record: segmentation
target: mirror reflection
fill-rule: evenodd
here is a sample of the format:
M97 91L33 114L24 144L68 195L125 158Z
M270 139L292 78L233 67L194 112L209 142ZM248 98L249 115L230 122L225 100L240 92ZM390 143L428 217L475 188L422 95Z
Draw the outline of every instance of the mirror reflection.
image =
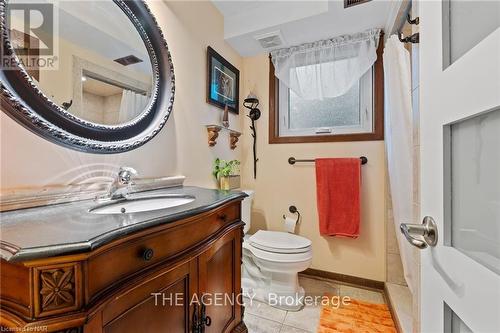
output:
M152 67L144 42L133 24L124 12L112 0L58 1L46 1L47 6L40 11L31 11L30 29L26 29L22 4L26 4L26 0L11 0L8 4L10 37L16 52L30 75L44 94L57 104L79 118L95 123L109 125L116 125L128 122L142 114L148 104L152 93L153 79ZM52 66L45 61L37 61L40 57L50 58L54 60ZM48 20L53 20L52 24L43 24ZM50 18L50 8L54 14Z

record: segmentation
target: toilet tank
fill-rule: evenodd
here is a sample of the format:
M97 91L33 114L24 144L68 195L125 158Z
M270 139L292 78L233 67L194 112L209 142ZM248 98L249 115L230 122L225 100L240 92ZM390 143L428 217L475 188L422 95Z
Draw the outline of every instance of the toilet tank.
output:
M244 190L242 191L248 195L248 197L244 198L244 199L241 204L241 216L242 220L245 224L244 229L244 234L247 234L251 224L251 209L254 195L254 191L250 190Z

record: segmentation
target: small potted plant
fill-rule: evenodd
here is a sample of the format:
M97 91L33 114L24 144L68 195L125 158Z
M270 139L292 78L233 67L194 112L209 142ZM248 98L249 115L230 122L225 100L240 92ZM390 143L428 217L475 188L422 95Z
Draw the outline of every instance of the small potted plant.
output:
M234 189L240 187L240 178L239 171L240 161L236 160L227 161L217 158L214 162L213 176L217 179L219 186L220 190L229 190Z

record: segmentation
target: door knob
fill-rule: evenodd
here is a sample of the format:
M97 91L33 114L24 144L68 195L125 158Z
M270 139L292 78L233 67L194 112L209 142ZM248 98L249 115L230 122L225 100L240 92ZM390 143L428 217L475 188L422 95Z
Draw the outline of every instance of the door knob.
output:
M420 249L424 249L428 246L434 247L437 243L438 237L438 233L436 224L432 217L428 216L423 218L422 224L410 224L402 223L400 226L400 230L409 242Z

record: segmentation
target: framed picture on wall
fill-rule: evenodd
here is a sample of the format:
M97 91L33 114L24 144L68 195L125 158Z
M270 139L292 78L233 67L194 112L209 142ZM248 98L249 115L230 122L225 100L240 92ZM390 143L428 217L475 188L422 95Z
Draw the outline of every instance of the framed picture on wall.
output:
M207 52L207 102L222 109L227 105L230 112L239 114L239 70L231 64L213 49L208 45Z

